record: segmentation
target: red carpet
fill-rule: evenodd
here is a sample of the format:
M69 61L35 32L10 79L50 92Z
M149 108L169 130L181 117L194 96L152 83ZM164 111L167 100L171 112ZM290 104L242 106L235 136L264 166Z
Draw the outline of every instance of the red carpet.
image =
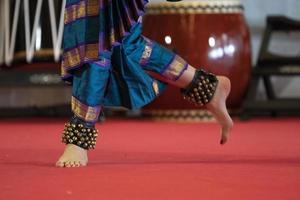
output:
M232 135L231 141L223 147L219 145L218 125L211 123L192 124L143 121L135 121L109 120L103 125L98 126L103 135L96 149L90 153L90 162L88 168L64 169L55 168L54 163L64 148L60 141L60 134L65 120L54 120L50 119L2 120L0 124L1 139L0 144L0 199L15 200L69 200L185 200L218 200L222 199L235 200L300 200L300 118L289 119L265 120L261 119L248 122L236 122Z

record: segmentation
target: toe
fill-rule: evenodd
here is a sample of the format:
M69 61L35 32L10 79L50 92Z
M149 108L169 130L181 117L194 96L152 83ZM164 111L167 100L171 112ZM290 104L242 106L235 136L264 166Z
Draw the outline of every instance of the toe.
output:
M76 160L73 165L75 166L73 167L79 167L80 166Z
M58 161L56 164L57 167L64 167L64 163L62 161Z
M70 161L69 165L71 166L69 167L75 167L75 165L74 161Z
M65 164L65 168L66 166L67 168L71 167L71 163L72 162L69 161L65 162L64 166Z
M227 138L223 137L222 136L220 143L222 145L223 145L227 142Z
M77 165L77 161L73 161L71 165L73 167L79 167Z
M220 144L223 145L227 142L229 137L232 126L228 126L230 125L222 127L222 131Z
M221 140L220 139L220 144L223 145L227 142L228 138L223 134L225 133L222 133Z
M76 162L76 167L80 167L82 165L80 161Z

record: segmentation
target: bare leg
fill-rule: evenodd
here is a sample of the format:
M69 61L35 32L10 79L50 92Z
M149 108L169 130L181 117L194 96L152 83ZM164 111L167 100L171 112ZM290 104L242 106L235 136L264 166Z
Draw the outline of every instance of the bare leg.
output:
M204 108L208 109L214 116L218 122L221 126L221 139L220 144L225 144L229 138L229 134L233 126L233 122L231 118L228 113L226 106L226 100L230 92L231 86L230 81L227 77L221 76L217 76L217 78L219 82L214 95L211 101L207 104L206 104ZM164 78L162 78L163 80L168 82L171 84L181 88L186 88L191 82L194 76L196 70L193 66L188 66L188 67L177 81L173 81L167 80Z

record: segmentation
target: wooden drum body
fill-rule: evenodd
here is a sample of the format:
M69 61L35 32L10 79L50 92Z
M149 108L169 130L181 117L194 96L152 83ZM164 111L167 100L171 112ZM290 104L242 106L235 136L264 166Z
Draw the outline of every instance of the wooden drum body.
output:
M238 0L198 0L194 1L184 1L176 3L150 3L147 9L147 14L144 18L143 29L144 35L158 42L168 48L173 50L178 54L189 62L193 66L206 69L206 70L219 75L224 75L230 78L232 85L232 91L228 100L228 106L232 108L237 108L241 104L247 88L251 72L251 52L249 31L243 13L243 8ZM147 109L157 109L161 110L168 109L193 109L195 107L182 99L182 97L177 88L169 87L164 94L147 107Z

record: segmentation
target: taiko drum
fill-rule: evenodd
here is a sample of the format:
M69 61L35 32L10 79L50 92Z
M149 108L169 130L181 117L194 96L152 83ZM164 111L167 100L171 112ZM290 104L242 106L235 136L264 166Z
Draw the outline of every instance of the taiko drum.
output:
M243 8L239 0L187 0L175 3L166 2L162 3L150 3L147 8L147 13L143 20L143 31L146 36L156 41L175 52L185 59L193 66L197 68L202 68L210 72L220 75L224 75L230 78L232 84L231 93L226 104L231 108L237 108L240 106L245 94L251 74L251 51L249 31L243 13ZM145 108L148 109L159 109L163 110L176 109L194 109L195 107L183 99L178 89L174 87L170 86L163 94L152 103Z

